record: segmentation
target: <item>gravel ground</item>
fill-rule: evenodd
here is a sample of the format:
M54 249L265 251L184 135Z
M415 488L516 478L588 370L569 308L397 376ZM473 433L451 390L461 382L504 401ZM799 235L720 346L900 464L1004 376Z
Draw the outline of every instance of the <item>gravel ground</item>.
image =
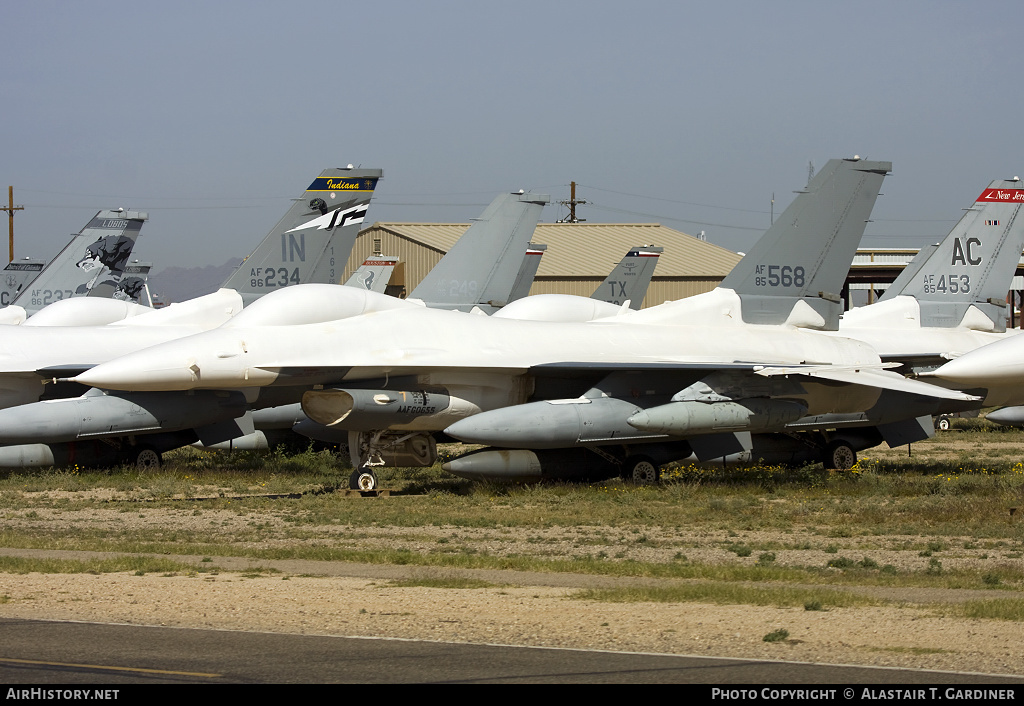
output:
M199 571L176 574L0 574L0 616L313 634L395 637L430 640L756 658L933 669L998 674L1024 674L1024 638L1019 622L951 618L940 614L935 605L979 598L1023 597L1021 592L858 588L854 591L900 601L899 605L809 611L805 609L694 603L614 603L587 601L572 597L581 588L670 583L674 580L630 579L576 575L306 561L279 561L168 556L193 563ZM416 540L436 550L436 539L456 537L493 549L522 550L521 543L543 543L551 553L579 552L573 539L580 528L531 531L527 537L499 542L485 530L422 528L380 528L358 540L363 549L384 538L415 550ZM435 588L395 585L398 580L475 578L492 585L480 588ZM713 546L721 538L708 536L707 545L689 548L690 559L750 562ZM89 558L103 554L4 549L0 555ZM895 562L926 562L914 551L889 550ZM125 521L177 522L171 514L147 512L145 518L121 518ZM767 643L761 638L776 629L788 630L788 640ZM792 550L805 564L818 560L811 550ZM944 560L988 561L969 556Z

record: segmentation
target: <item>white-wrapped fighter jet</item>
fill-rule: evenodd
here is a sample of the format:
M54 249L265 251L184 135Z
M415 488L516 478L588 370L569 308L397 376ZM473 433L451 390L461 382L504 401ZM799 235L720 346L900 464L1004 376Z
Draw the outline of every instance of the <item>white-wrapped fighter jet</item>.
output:
M93 452L114 448L144 449L146 463L159 463L159 452L199 440L206 446L238 448L266 447L265 430L288 430L300 420L314 436L319 426L306 421L298 405L303 390L275 388L259 396L228 390L192 392L113 392L91 389L81 396L41 401L0 410L0 449L0 466L49 465L70 459L91 465L118 462L126 457ZM404 301L365 292L384 275L394 262L372 258L364 264L353 288L329 284L289 287L287 295L274 297L270 305L251 305L241 315L240 326L258 326L339 319L366 312L368 295L371 308L402 306L452 307L482 313L508 301L518 274L535 268L535 255L522 256L548 196L521 192L499 195L411 295L418 298ZM271 233L272 254L276 253L276 234L281 233L280 252L304 253L309 245L301 231L338 218L334 226L347 235L340 250L350 250L357 220L342 221L337 214L319 214L323 199L317 195L307 205L316 212L304 216L297 227L286 230L287 219ZM273 279L282 282L281 268L269 268L256 256L248 260L263 263L258 267L245 265L253 283L241 282L240 286L253 287ZM334 234L319 261L340 257L334 250ZM66 364L45 369L55 377L75 368ZM299 241L294 248L283 236L299 230ZM307 271L298 269L289 279L303 279ZM314 273L324 268L309 266ZM306 199L297 208L306 209ZM102 344L102 335L93 339Z
M103 326L11 326L0 339L0 409L51 398L68 396L68 388L53 381L127 353L217 327L242 310L243 303L256 300L265 293L307 282L338 281L382 171L355 167L324 169L218 292ZM0 447L0 466L23 465L39 457L44 461L50 450ZM109 453L112 460L134 460L140 449L132 443L81 450L83 462L89 454ZM130 428L131 418L117 423Z
M590 322L550 322L471 316L398 304L380 308L370 294L359 292L365 314L329 321L300 316L296 322L249 327L240 319L218 329L153 347L95 367L73 378L77 383L114 390L199 390L311 385L324 387L304 393L303 409L312 420L350 429L350 452L357 468L352 481L364 488L376 485L372 467L415 446L431 445L433 433L441 431L457 439L509 449L557 449L574 453L573 463L602 459L627 468L639 458L679 455L679 440L695 446L731 448L741 432L781 430L785 424L810 414L861 412L873 406L883 388L948 399L973 398L889 373L873 349L863 342L820 334L838 327L841 304L837 294L890 163L855 159L831 160L719 287L706 294ZM257 306L282 307L295 291L264 298ZM520 460L507 461L508 476L517 473Z
M882 361L899 365L893 370L985 397L972 403L910 394L900 390L884 390L875 405L861 413L810 416L788 424L783 434L754 436L752 448L734 456L735 461L761 460L771 463L806 463L822 460L831 468L849 468L856 460L856 452L885 442L894 447L934 436L933 416L1007 403L1013 392L1004 383L986 384L966 378L947 377L948 383L930 377L935 368L951 360L955 361L939 369L943 377L967 366L962 362L999 348L988 345L1005 339L1016 339L1020 329L1006 330L1006 296L1024 248L1024 218L1018 218L1024 199L1024 191L1016 178L992 181L939 244L923 249L876 303L845 312L836 335L865 341L878 353ZM996 365L973 366L991 373ZM1024 349L1024 341L1002 345Z

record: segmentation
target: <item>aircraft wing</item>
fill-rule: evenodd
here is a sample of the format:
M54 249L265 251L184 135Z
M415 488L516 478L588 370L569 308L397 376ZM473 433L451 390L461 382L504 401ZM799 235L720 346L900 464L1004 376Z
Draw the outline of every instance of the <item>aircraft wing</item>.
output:
M50 380L57 379L62 380L71 378L83 373L99 364L100 363L84 363L80 364L63 364L36 369L35 374L45 380Z
M936 398L966 401L976 401L982 398L957 391L943 388L899 375L883 368L893 365L884 363L877 367L857 366L799 366L765 367L755 371L755 374L767 377L783 375L799 375L845 383L898 391Z
M659 372L738 372L747 371L763 377L792 376L804 376L861 386L900 391L935 398L965 401L976 401L982 398L907 378L885 369L899 365L894 363L883 363L876 365L843 366L839 365L790 365L780 366L766 365L753 362L662 362L613 364L589 362L569 362L540 365L531 368L531 373L542 375L570 375L574 372L584 373Z

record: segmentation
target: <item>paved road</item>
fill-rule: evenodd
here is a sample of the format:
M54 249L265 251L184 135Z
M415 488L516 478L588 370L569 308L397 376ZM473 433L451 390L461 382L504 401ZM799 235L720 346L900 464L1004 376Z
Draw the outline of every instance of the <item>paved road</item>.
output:
M0 684L48 685L136 685L168 683L209 684L356 683L592 683L761 684L1015 684L1024 698L1024 678L952 673L679 656L445 643L405 640L353 638L11 619L0 619Z

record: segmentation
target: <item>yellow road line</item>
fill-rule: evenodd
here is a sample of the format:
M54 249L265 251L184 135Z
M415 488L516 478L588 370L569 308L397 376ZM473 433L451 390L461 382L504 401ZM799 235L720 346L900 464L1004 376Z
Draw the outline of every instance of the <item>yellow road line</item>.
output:
M129 672L170 675L214 678L224 676L220 674L173 671L152 669L97 665L53 662L7 658L0 658L0 663L6 663L53 666Z

